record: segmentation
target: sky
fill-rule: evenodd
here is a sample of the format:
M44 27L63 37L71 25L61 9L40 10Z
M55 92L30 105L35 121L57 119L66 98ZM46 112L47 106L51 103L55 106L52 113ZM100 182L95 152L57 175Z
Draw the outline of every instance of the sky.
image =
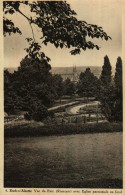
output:
M95 24L102 27L105 32L113 39L108 41L97 39L92 39L93 42L101 47L100 50L95 50L97 49L83 51L79 54L74 56L70 54L70 50L65 48L61 49L56 49L53 45L49 44L46 46L42 46L43 50L47 56L51 58L50 63L52 67L66 67L70 66L71 67L75 65L78 66L102 66L104 62L104 56L108 54L112 67L115 67L118 55L122 57L122 5L121 0L67 0L73 10L77 13L77 17L79 20L83 20L90 24ZM20 61L25 57L26 53L24 49L28 46L25 38L32 37L31 29L29 24L27 20L23 16L18 13L16 13L11 16L7 16L15 23L15 26L18 26L21 30L23 35L14 34L10 36L8 34L4 39L4 63L5 67L17 67L20 65ZM34 28L34 32L36 41L39 41L40 33L38 29ZM21 9L28 17L29 13L25 6L22 6Z

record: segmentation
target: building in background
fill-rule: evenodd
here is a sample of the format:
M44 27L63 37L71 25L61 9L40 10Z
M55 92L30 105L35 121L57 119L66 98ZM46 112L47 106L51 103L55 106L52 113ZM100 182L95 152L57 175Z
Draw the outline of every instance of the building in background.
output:
M79 79L79 75L77 71L76 66L73 66L72 70L73 71L69 73L67 69L66 71L67 68L65 68L65 71L68 73L60 73L60 74L64 81L65 80L68 78L72 81L72 82L77 83Z

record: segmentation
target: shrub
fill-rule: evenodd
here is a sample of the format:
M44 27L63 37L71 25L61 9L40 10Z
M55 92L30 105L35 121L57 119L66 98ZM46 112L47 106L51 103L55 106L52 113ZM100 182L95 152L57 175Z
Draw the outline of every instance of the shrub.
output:
M46 118L49 114L48 110L47 109L42 103L43 102L37 101L33 102L32 103L29 110L27 114L25 114L25 119L29 120L40 121L41 121Z
M29 113L25 113L27 114L24 114L24 118L27 120L31 120L31 115Z

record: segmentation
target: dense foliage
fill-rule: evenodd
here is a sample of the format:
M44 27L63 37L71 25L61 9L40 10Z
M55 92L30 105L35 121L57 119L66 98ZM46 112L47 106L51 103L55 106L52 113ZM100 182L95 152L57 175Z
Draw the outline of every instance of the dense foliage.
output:
M87 36L91 38L101 38L107 40L110 38L103 30L102 27L98 27L97 25L89 24L88 25L85 21L81 21L77 20L76 15L77 15L74 10L71 10L70 6L67 2L63 1L39 1L35 2L35 1L30 2L26 1L4 1L3 4L4 14L3 23L4 37L8 34L15 33L22 33L18 27L15 27L14 23L7 18L8 14L14 14L17 12L27 19L31 27L32 32L33 34L32 47L36 50L37 46L35 42L35 38L33 30L33 26L35 26L39 28L41 32L41 37L42 43L46 45L49 43L53 44L56 48L60 47L61 48L65 47L70 48L74 48L70 51L72 55L73 54L78 54L82 51L80 50L92 49L94 48L99 49L99 46L90 41L87 41ZM30 16L28 17L22 8L22 4L23 5L30 9ZM33 51L28 51L30 55L34 56Z
M104 59L104 64L102 68L102 72L100 78L100 79L102 83L105 87L110 85L111 81L111 73L112 75L111 69L112 69L108 56L105 56Z
M33 115L33 110L35 115L35 113L37 109L42 112L42 108L46 113L48 112L44 109L53 105L55 100L60 98L64 95L73 95L75 91L75 84L68 79L65 82L60 75L52 75L50 72L50 66L45 62L47 61L41 63L37 63L37 61L31 58L26 58L26 57L21 61L19 69L12 74L7 70L4 71L4 88L5 88L4 92L5 110L6 112L11 114L18 110L27 111L29 111L29 114L27 117L28 120L29 115Z
M99 46L87 39L87 37L94 38L101 38L107 40L110 38L102 28L92 24L88 24L84 21L77 20L75 11L71 9L69 4L64 1L4 1L3 4L4 15L3 20L3 27L4 37L8 34L16 33L23 34L19 28L9 19L8 20L8 15L18 13L22 15L30 24L33 37L32 38L28 37L27 41L29 44L28 48L26 48L27 55L21 62L19 69L12 74L5 70L5 77L4 75L5 83L5 95L4 93L5 101L5 111L8 113L13 113L16 109L29 111L31 118L35 119L38 117L40 121L42 119L37 116L43 112L43 116L47 115L47 107L52 105L55 99L57 99L64 94L70 95L75 93L75 87L73 83L68 80L63 84L62 78L58 75L52 76L50 72L51 67L49 63L50 59L45 54L42 50L42 44L46 45L49 43L53 44L56 48L60 47L61 48L71 48L70 53L74 55L79 54L81 50L92 49L96 48L98 51ZM35 25L41 32L41 38L38 44L35 39L34 29L33 31ZM24 10L28 9L30 10L30 14L27 15ZM22 9L23 5L26 9ZM33 109L34 107L34 115L33 113Z
M37 63L36 60L34 60L30 58L24 58L21 62L17 72L16 70L13 74L10 73L6 70L4 73L4 86L5 90L4 91L5 107L5 111L8 113L13 113L15 109L16 110L30 111L32 107L39 107L34 104L42 105L40 106L43 107L43 105L47 107L51 106L54 102L55 99L59 98L62 94L62 89L61 87L62 83L62 79L60 76L56 75L52 76L52 74L48 71L50 70L50 66L46 64L46 61L41 63Z
M64 95L70 95L71 96L75 94L76 92L76 86L74 82L73 82L68 78L64 81L63 85L64 91Z
M115 75L114 79L115 85L116 101L115 99L116 103L116 108L115 112L117 113L115 113L117 120L122 121L123 119L123 93L122 78L122 61L121 57L119 57L117 58L116 69Z
M86 72L82 72L79 77L79 81L77 85L67 78L64 82L60 75L52 75L49 70L50 70L49 64L47 70L47 64L43 63L39 64L34 60L30 58L26 58L21 61L21 64L17 71L12 74L5 70L4 73L4 85L5 91L4 89L5 111L8 113L13 114L16 110L28 111L28 114L25 115L26 119L32 119L40 121L47 117L47 116L51 114L47 111L47 107L53 106L55 100L60 99L63 95L67 95L74 96L77 92L80 96L87 97L97 97L100 102L100 106L103 113L108 121L123 121L123 113L122 106L123 108L122 85L122 61L120 57L118 57L116 65L116 70L114 78L112 78L111 71L111 65L104 67L105 65L102 68L102 72L100 78L98 79L94 75L88 67L85 71ZM101 78L103 74L103 79Z
M77 91L80 96L83 96L89 98L87 97L91 97L94 96L94 98L96 94L97 80L98 80L96 76L93 76L95 75L91 72L90 68L88 68L84 71L86 72L81 72L80 76L79 77L79 81L77 87Z
M122 89L122 61L120 57L118 57L116 65L116 70L114 78L114 80L112 79L111 72L111 65L110 65L108 57L105 57L104 60L104 64L99 82L98 98L101 104L101 109L103 113L108 120L109 121L122 121L123 119L123 111Z

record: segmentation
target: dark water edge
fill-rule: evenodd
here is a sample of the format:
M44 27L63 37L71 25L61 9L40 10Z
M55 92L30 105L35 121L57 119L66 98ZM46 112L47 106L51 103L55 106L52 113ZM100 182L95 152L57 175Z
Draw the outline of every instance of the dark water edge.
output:
M34 125L30 124L25 126L21 125L17 126L8 126L10 127L5 126L4 131L4 136L7 137L26 137L33 136L35 137L40 136L44 136L61 135L65 135L78 134L97 133L117 132L122 132L123 130L123 124L121 123L97 123L93 124L72 124L56 125L52 125L44 126Z

